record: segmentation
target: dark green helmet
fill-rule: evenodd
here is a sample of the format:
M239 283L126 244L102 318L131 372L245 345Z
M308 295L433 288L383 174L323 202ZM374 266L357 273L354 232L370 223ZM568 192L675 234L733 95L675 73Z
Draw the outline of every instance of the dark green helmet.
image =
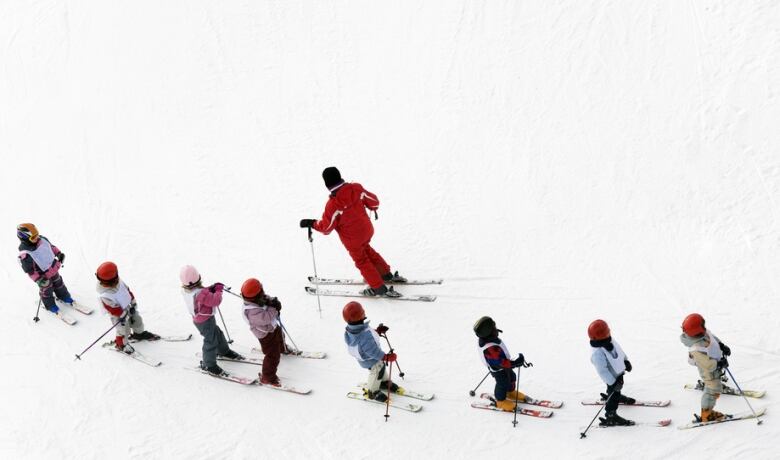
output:
M496 329L496 325L495 321L491 318L487 316L483 316L475 322L473 329L478 338L485 338L489 337L495 333Z

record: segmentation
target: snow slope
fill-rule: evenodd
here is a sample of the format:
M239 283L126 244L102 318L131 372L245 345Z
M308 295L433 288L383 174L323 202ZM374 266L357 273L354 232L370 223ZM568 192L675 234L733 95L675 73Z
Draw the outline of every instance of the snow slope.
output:
M775 458L780 370L779 303L780 133L780 4L766 1L725 2L443 1L415 2L277 1L0 1L0 214L1 378L0 455L4 458L327 458L479 458L520 455L531 458L694 458L706 450L711 458ZM93 272L101 261L112 259L136 294L148 329L160 333L195 333L179 297L177 275L181 264L196 264L207 279L235 286L253 275L284 302L284 320L299 347L329 352L327 361L284 359L279 372L285 381L314 388L306 397L219 382L184 369L197 363L200 342L141 344L137 348L165 361L157 370L98 348L73 362L73 357L110 325L99 312L71 329L47 315L34 325L35 287L17 267L14 224L35 222L68 256L62 275L77 297L96 307ZM445 277L441 287L409 287L403 292L439 294L435 304L363 302L373 323L387 323L409 387L438 394L419 415L394 411L386 424L382 409L342 397L366 376L342 346L341 299L323 299L321 319L314 299L303 292L305 277L312 274L310 246L296 223L302 217L318 217L327 196L319 172L332 164L382 199L374 245L407 277ZM744 387L769 390L755 405L770 407L764 425L743 422L690 431L675 430L698 410L699 394L681 389L696 377L677 338L682 317L696 310L733 350L732 369ZM523 373L521 388L531 395L567 401L550 421L523 417L513 429L510 415L470 409L468 393L483 375L470 326L483 314L493 315L513 352L522 351L536 366ZM595 412L577 402L604 390L590 364L586 327L595 317L606 319L635 366L626 379L626 393L636 397L673 399L667 409L629 408L622 415L639 420L673 418L673 428L598 430L582 441L578 434ZM335 235L314 241L320 275L357 275ZM247 351L255 342L240 317L239 302L227 297L223 311L237 349ZM718 408L742 412L743 400L723 396ZM248 375L255 370L239 364L225 367Z

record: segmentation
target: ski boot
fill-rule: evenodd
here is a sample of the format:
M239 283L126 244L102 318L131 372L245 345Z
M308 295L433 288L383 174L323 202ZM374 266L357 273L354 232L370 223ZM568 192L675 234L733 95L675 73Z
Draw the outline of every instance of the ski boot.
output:
M619 404L628 405L633 405L637 402L634 398L628 397L621 394L620 398L619 399ZM608 395L604 393L600 393L601 399L601 401L606 402Z
M262 375L262 373L259 374L260 380L260 384L265 385L269 385L277 387L281 387L281 383L278 377L279 376L268 376Z
M383 275L382 276L383 281L393 283L405 283L409 280L408 279L400 275L399 275L398 271L393 272L389 272Z
M702 409L700 417L694 413L694 417L696 422L706 422L723 420L731 417L727 415L714 410L715 409Z
M235 360L245 360L245 357L238 353L232 350L227 350L229 351L224 354L220 355L222 357Z
M509 400L514 401L523 402L526 400L526 396L523 392L515 391L511 391L507 392L507 396L506 399Z
M393 287L388 288L385 284L376 289L370 288L370 287L362 291L362 294L368 296L373 296L388 297L397 298L403 296L394 290Z
M160 336L147 331L144 331L140 333L133 333L129 336L131 340L140 341L155 341L160 339Z
M134 353L135 351L133 347L129 344L123 344L121 347L117 342L115 345L116 349L125 353L126 354L130 355Z
M608 411L605 413L605 417L600 417L600 426L605 426L607 427L612 426L630 426L635 425L635 422L630 420L625 419L617 415L616 411Z
M293 347L289 345L286 343L284 343L282 349L281 354L284 355L292 355L296 356L301 354L301 352L297 350Z
M203 363L201 361L201 368L208 372L210 374L216 376L221 376L225 373L223 369L216 364L207 367L203 367Z
M54 314L58 314L60 310L58 306L55 304L51 306L48 306L44 305L45 310L46 310Z
M70 296L68 296L60 300L64 303L68 303L67 304L71 305L74 303L74 299Z
M496 407L504 411L510 412L514 412L515 411L517 407L513 399L511 400L509 398L499 401L495 401Z
M363 391L364 396L370 399L384 403L388 400L388 397L384 392L380 391L375 392L371 392L364 388Z

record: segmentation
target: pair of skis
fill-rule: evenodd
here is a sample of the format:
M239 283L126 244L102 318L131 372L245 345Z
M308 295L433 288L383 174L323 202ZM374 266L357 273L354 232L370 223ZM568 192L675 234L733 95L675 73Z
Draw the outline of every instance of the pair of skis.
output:
M490 393L482 393L480 397L483 401L476 401L471 403L471 407L478 409L491 410L501 412L513 413L516 411L506 411L498 407L495 398ZM563 402L550 400L538 399L527 397L522 401L518 401L519 404L523 404L555 409L563 407ZM517 414L522 415L540 418L549 418L553 416L555 412L547 410L529 409L518 405L516 409Z
M383 406L389 405L391 407L410 412L418 412L424 409L422 405L410 403L403 401L396 401L393 395L403 396L403 397L425 401L430 401L436 396L432 393L423 393L419 392L399 386L395 392L391 393L389 403L385 401L380 401L370 398L363 392L352 391L347 393L347 397L352 399L359 400ZM364 388L366 384L361 382L358 386Z
M348 286L365 285L365 280L353 279L321 278L310 276L308 280L317 287L305 286L306 292L312 295L346 297L379 297L365 294L360 291L346 291L323 288L320 286L335 285ZM436 300L436 296L432 295L402 295L399 297L390 297L382 296L378 298L392 300L411 301L432 302ZM442 284L443 279L423 279L419 280L411 280L401 283L386 282L389 285L423 285Z
M131 353L126 353L122 350L118 349L114 340L102 344L102 347L109 349L136 360L152 367L158 367L162 365L162 361L149 357L136 350ZM192 338L192 334L179 336L162 336L158 339L152 341L179 342L184 341L188 341ZM128 339L128 342L133 343L137 343L143 341L149 341L151 340L144 340Z
M226 372L219 375L210 373L203 369L199 368L194 368L196 370L213 377L234 382L244 385L259 385L270 389L305 395L313 391L309 388L303 388L282 384L277 386L275 385L263 384L256 378L250 378L239 376ZM261 366L263 362L263 358L251 357L244 357L241 359L235 359L222 356L217 356L218 361L257 365ZM309 359L323 359L327 356L325 352L311 352L297 350L291 353L282 356L288 356ZM262 351L254 347L251 352L260 352Z
M67 303L57 298L56 303L59 309L58 313L53 313L48 310L45 310L58 318L66 324L72 326L76 325L78 321L73 317L69 315L66 311L70 309L74 310L84 315L91 315L94 311L93 309L75 301L72 303Z

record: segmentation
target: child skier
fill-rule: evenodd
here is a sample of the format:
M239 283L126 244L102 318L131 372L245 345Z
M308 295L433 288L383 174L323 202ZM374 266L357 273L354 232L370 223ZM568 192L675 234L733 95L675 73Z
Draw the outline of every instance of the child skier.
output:
M491 375L496 381L494 392L497 407L505 411L514 412L516 408L516 402L522 402L526 400L526 395L516 389L517 377L513 369L519 367L533 367L532 363L526 362L521 352L515 360L509 360L510 354L506 345L497 335L503 331L497 329L495 321L487 316L483 316L474 324L473 329L479 339L478 344L480 348L480 358L482 362L488 369Z
M96 275L98 281L97 290L102 305L111 316L112 324L120 323L116 328L115 347L128 354L134 353L134 348L128 343L130 338L137 341L146 340L152 341L157 340L161 337L145 330L143 320L137 309L137 305L134 295L123 281L119 278L117 266L112 262L104 262L97 268ZM132 333L128 336L130 329Z
M278 298L268 296L259 280L251 278L245 281L241 288L241 294L244 301L243 316L248 323L251 331L259 341L264 357L261 371L259 375L261 384L268 385L281 386L280 380L276 374L281 354L288 354L290 349L286 344L279 317L282 306Z
M185 265L180 271L180 277L183 299L196 327L203 338L201 368L213 375L220 376L224 374L224 370L217 365L217 356L222 356L231 359L245 359L241 355L230 349L222 331L217 325L214 315L222 300L222 294L224 286L222 283L216 283L206 288L202 287L201 277L196 268L190 265Z
M588 326L588 334L592 350L591 361L603 382L607 385L606 394L602 394L602 399L606 399L605 408L605 417L600 419L600 426L626 426L635 425L634 421L624 419L617 414L617 410L620 403L630 405L636 403L635 399L624 396L621 392L624 384L624 373L632 371L632 366L626 355L616 340L611 337L611 332L605 320L596 319Z
M388 401L388 394L380 390L387 390L386 382L390 379L386 364L395 362L397 358L395 353L384 353L379 340L379 336L387 332L389 328L381 324L375 330L370 328L369 323L366 319L365 311L360 303L352 301L345 305L342 312L344 320L348 323L344 335L344 339L350 354L355 357L361 367L370 371L364 393L367 397L382 402ZM394 393L399 387L391 382L389 390Z
M680 337L681 342L689 348L688 357L689 364L697 367L705 387L701 400L701 416L694 415L697 421L715 421L729 417L713 409L722 391L721 377L728 364L726 357L731 354L730 348L724 344L713 334L705 328L705 320L699 313L692 313L685 318L682 324L682 333Z
M17 226L17 235L20 240L19 249L20 253L18 257L23 270L39 287L39 295L45 309L55 314L59 312L54 296L65 303L72 304L73 300L62 278L58 273L65 256L58 248L50 243L48 239L40 235L35 225L28 223L24 223Z
M334 167L328 167L323 171L322 176L330 195L321 219L301 219L300 224L301 228L311 228L326 235L335 230L369 287L362 292L366 295L375 296L400 297L401 295L383 283L388 282L400 283L408 281L401 276L397 272L393 273L385 260L369 245L375 230L365 209L376 211L379 206L379 199L372 193L367 191L359 183L346 183L341 177L339 170Z

